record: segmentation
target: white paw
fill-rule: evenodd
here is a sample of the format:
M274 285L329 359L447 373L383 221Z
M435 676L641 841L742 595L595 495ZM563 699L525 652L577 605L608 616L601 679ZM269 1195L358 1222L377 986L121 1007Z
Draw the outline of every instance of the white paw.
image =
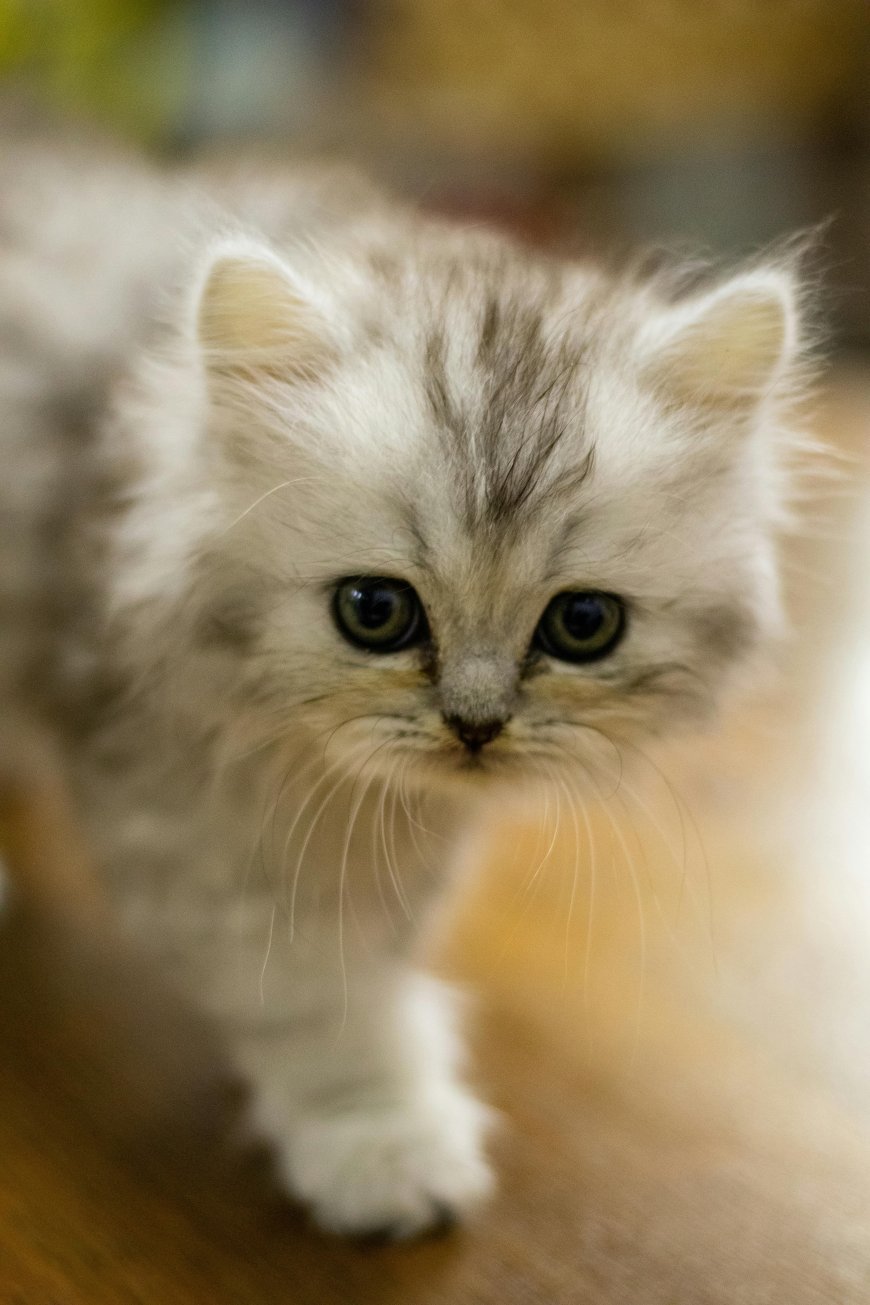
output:
M340 1112L307 1116L296 1123L285 1158L285 1171L292 1191L309 1205L318 1223L327 1230L358 1235L381 1234L397 1239L412 1237L469 1213L493 1191L492 1173L484 1157L481 1143L494 1114L463 1089L450 1085L400 1103L351 1105Z

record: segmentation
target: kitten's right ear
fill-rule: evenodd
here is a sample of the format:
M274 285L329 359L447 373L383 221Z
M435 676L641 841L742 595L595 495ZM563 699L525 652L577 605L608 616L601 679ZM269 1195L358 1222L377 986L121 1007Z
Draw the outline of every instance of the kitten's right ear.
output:
M645 370L661 391L680 403L735 416L752 410L787 376L799 350L797 295L794 277L788 268L764 267L743 272L721 285L665 309L652 320L644 345L649 356Z
M327 308L320 296L268 248L239 238L222 242L213 251L201 283L196 308L196 335L205 370L211 380L290 380L319 375L336 354L336 345L327 318Z

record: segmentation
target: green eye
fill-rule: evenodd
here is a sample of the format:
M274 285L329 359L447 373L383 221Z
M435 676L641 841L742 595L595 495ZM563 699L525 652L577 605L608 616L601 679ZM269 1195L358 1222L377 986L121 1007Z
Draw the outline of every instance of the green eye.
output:
M575 663L590 662L604 657L614 649L624 634L626 620L624 604L617 596L595 591L578 591L558 593L548 605L537 627L534 638L535 645L551 656Z
M350 577L339 582L334 594L332 611L337 627L346 639L355 646L379 653L392 653L420 641L426 636L427 626L422 605L414 589L404 581L382 577Z

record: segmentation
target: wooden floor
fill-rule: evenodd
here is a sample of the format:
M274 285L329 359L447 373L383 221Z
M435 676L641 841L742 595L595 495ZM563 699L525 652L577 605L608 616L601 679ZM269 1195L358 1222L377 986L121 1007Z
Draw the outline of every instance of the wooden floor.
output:
M495 1147L501 1194L474 1226L416 1246L359 1246L322 1238L273 1192L267 1156L227 1149L240 1103L221 1076L207 1032L129 964L59 942L47 924L14 918L0 939L0 1305L226 1305L230 1302L317 1305L862 1305L870 1301L870 378L843 374L825 404L819 426L848 456L809 508L809 536L789 553L796 628L785 674L772 681L761 703L732 716L718 736L652 759L638 756L613 790L579 816L563 810L559 828L502 824L438 954L439 968L470 981L481 997L474 1013L475 1076L505 1116Z

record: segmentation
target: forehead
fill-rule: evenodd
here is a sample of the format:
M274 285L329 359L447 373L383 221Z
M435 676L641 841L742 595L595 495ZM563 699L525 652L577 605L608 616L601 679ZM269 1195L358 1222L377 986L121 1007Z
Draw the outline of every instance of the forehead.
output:
M351 433L342 461L356 489L348 509L363 553L388 555L448 607L451 593L473 602L479 612L521 602L531 588L539 605L542 587L613 583L613 564L650 513L650 496L667 460L666 424L632 377L631 355L613 329L595 285L585 286L578 274L567 288L547 265L516 270L498 263L477 268L465 262L429 276L412 278L384 298L382 329L350 364L341 384L333 388L328 418L334 431Z
M553 336L541 305L521 306L490 291L480 300L445 307L437 320L422 324L404 346L403 407L410 405L414 418L402 431L393 484L422 566L463 574L466 584L487 587L485 577L505 568L513 554L519 580L534 558L539 570L561 534L593 469L594 453L586 416L589 374L575 341Z
M480 307L477 320L452 336L442 323L429 327L422 342L420 385L426 419L450 479L454 510L470 531L511 535L546 501L563 500L586 479L591 467L592 448L586 427L587 373L576 340L548 338L541 310L501 303L493 293Z
M570 312L564 312L565 291L554 264L520 263L486 247L486 258L441 262L407 277L401 294L388 296L383 307L386 324L380 347L368 353L369 387L382 427L380 439L386 459L392 461L401 475L416 478L425 492L440 486L438 510L472 533L512 533L547 501L566 501L589 474L593 454L585 415L593 349L583 329L584 305L577 286Z

